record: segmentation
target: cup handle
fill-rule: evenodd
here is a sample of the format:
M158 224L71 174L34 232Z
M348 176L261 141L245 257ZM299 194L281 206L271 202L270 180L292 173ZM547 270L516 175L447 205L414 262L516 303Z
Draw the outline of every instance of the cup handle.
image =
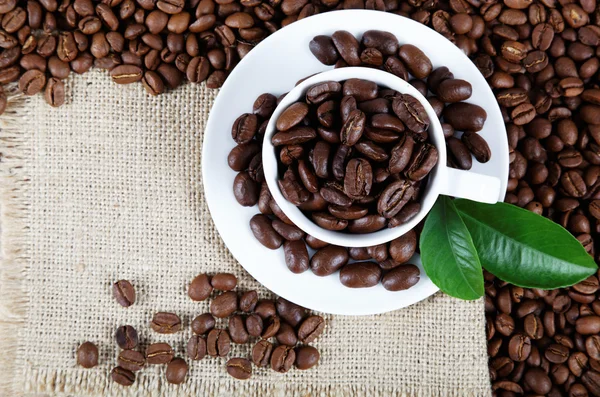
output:
M446 175L445 182L440 191L440 194L461 198L468 199L479 202L492 204L497 203L500 195L501 184L500 179L494 177L473 172L446 167Z

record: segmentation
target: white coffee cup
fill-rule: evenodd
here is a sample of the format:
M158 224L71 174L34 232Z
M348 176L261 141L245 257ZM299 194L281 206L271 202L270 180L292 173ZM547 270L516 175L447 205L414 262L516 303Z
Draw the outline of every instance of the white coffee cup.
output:
M307 79L291 90L279 104L271 117L266 129L262 151L264 175L273 198L281 209L295 225L311 236L331 244L348 247L366 247L386 243L401 236L416 226L432 208L439 195L446 195L486 203L497 203L502 183L498 178L467 171L446 167L447 159L446 146L442 128L433 108L422 94L407 82L392 74L377 69L358 67L347 67L322 72ZM429 134L430 141L438 150L438 162L429 175L427 184L421 198L421 208L417 215L407 223L393 228L385 228L375 232L363 234L352 234L345 231L333 231L322 228L303 214L301 210L284 198L277 183L279 178L276 151L270 139L276 131L276 121L282 112L293 103L303 99L309 87L325 81L344 81L352 78L370 80L381 86L390 88L404 94L409 94L419 100L424 107L430 119Z

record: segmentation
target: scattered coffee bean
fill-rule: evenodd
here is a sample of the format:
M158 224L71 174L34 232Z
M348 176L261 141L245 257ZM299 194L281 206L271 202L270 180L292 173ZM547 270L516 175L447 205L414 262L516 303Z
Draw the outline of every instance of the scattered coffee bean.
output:
M124 350L119 354L117 362L120 367L125 369L129 371L135 372L140 370L144 367L146 360L143 354L137 351L133 350Z
M232 358L226 363L226 367L228 374L237 379L244 380L249 379L252 374L252 369L251 362L244 358Z
M138 335L136 330L132 326L126 325L118 328L115 334L115 339L118 346L122 349L133 349L137 346L138 342Z
M318 362L320 358L320 354L318 350L311 346L300 346L295 349L296 356L295 365L297 369L304 370L309 369L315 366Z
M123 386L131 386L135 381L135 374L128 370L121 367L115 367L111 372L111 377L113 381Z
M273 349L271 356L270 362L271 364L271 368L276 371L282 373L289 371L293 365L296 359L296 355L294 349L289 346L281 345Z
M212 292L213 288L210 281L210 277L205 274L200 274L193 279L188 288L188 294L191 299L195 301L201 301L205 300L209 297Z
M237 279L234 274L226 273L218 273L213 276L211 280L211 284L214 289L224 291L228 291L232 290L236 287L237 283Z
M213 357L225 357L229 352L231 348L231 339L228 332L226 330L218 329L214 329L210 331L206 340L207 350L208 354Z
M184 382L187 375L188 370L188 366L184 359L179 358L175 358L170 362L168 363L166 368L165 375L167 382L174 384L180 384Z
M129 281L125 280L120 280L113 284L113 295L119 304L124 307L128 307L135 303L135 291L132 285Z
M174 351L170 345L166 343L155 343L148 346L145 353L147 364L165 364L170 362L174 357Z
M207 333L215 327L216 322L212 314L208 313L204 313L194 318L191 323L191 328L194 333L198 335L202 335Z
M78 347L77 354L77 363L81 366L85 368L91 368L95 367L98 363L98 349L94 343L90 342L84 342Z
M155 313L150 323L150 326L155 332L163 334L170 334L178 332L181 328L182 325L179 316L173 313L163 312Z
M238 306L238 300L237 293L233 291L229 291L215 297L212 301L210 305L210 311L212 315L218 318L224 318L229 316L237 310Z

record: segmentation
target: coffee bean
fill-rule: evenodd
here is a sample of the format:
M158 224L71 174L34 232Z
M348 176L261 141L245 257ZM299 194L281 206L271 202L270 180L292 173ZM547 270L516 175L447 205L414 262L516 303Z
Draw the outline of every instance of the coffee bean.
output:
M205 274L200 274L193 279L188 288L188 294L191 299L195 301L201 301L205 300L209 297L212 292L213 288L211 284L209 276Z
M251 362L244 358L232 358L226 363L226 367L228 374L237 379L244 380L248 379L252 376L252 371Z
M318 362L320 358L320 354L318 350L311 346L300 346L295 349L295 365L297 369L304 370L309 369L315 366Z
M92 368L98 365L98 349L96 345L91 342L84 342L78 347L77 354L77 364L85 368Z
M485 163L489 161L491 157L491 151L487 143L480 135L475 132L471 131L467 131L462 134L461 140L467 147L478 161L482 163Z
M236 287L237 283L237 279L234 274L226 273L218 273L213 276L211 280L211 284L214 289L224 291L228 291L232 290Z
M130 350L124 350L119 354L117 362L119 366L129 371L134 372L141 370L144 366L146 361L144 355L138 351Z
M218 318L224 318L229 316L238 309L238 300L237 293L233 291L229 291L221 294L215 297L212 301L210 305L210 311L212 315Z
M135 374L128 370L121 367L114 367L111 372L111 377L113 381L123 386L131 386L135 381Z
M487 117L485 110L477 105L463 102L459 102L446 106L443 113L443 116L446 122L450 124L455 130L462 131L478 131L482 129Z
M188 369L188 365L183 359L179 358L175 358L170 362L168 363L166 368L165 375L167 382L174 384L179 384L183 383L187 375Z
M273 350L271 356L270 363L273 370L278 372L283 373L287 372L293 365L296 359L296 355L294 349L291 347L283 345L280 345Z
M367 233L371 233L380 230L385 227L386 223L386 218L378 215L368 215L358 219L353 220L348 223L348 231L351 233L360 234Z
M408 289L417 284L420 278L420 272L418 268L410 263L406 265L401 265L394 268L385 274L382 280L382 284L386 290L393 291L400 291Z
M298 340L295 332L292 326L286 322L282 322L276 334L276 338L279 344L294 347Z
M312 54L322 63L326 65L334 65L338 59L338 53L331 37L322 35L313 37L309 44L309 48ZM255 13L257 11L255 8Z
M545 352L545 358L552 363L563 363L567 361L569 356L569 348L560 344L553 344L548 346Z
M456 79L445 79L438 84L437 89L437 95L440 100L444 102L449 103L459 102L467 99L471 97L472 91L472 87L470 83L464 80Z
M316 339L322 333L325 326L325 320L320 316L313 315L305 319L300 325L297 332L299 340L304 343L310 343Z
M19 90L26 95L34 95L38 93L43 89L46 84L46 78L43 72L36 69L32 69L24 73L19 80Z
M269 342L265 340L261 340L253 347L252 352L252 361L256 366L261 367L266 367L270 362L273 349L273 345Z
M380 215L386 218L390 218L396 215L408 202L413 197L414 189L411 183L405 180L399 180L399 181L389 184L382 192L377 204L377 210Z
M406 125L408 129L415 133L422 133L429 128L430 120L422 104L415 98L409 95L402 94L394 99L392 106L394 112L402 122Z
M208 313L204 313L194 318L191 323L191 328L194 333L200 335L205 334L211 330L215 327L215 320L212 314Z
M359 44L355 37L349 32L340 30L335 32L331 37L334 45L342 59L350 66L358 66L361 62L359 56ZM325 64L331 64L330 62Z
M589 370L582 375L581 380L583 384L588 390L592 395L596 396L600 395L600 374L593 370Z
M250 221L250 226L253 233L257 240L266 247L270 249L276 249L280 247L283 243L283 239L275 230L272 226L271 220L267 216L260 214L256 214Z
M340 282L345 286L351 288L365 288L372 287L378 284L381 278L381 269L375 262L355 262L345 265L340 272Z
M432 65L429 59L420 49L413 45L407 44L400 46L398 56L406 65L411 73L415 78L422 79L426 78L432 72Z
M190 359L195 360L202 360L205 356L207 351L206 340L198 335L193 335L189 340L187 344L187 353Z
M113 295L119 304L124 307L128 307L132 305L135 301L135 291L132 285L129 281L125 280L120 280L113 284Z
M244 312L249 312L253 311L258 301L258 293L254 290L244 292L241 296L239 300L239 309Z
M119 65L114 68L109 72L114 82L121 84L128 84L142 80L143 72L141 68L137 66L133 65Z
M165 364L170 362L174 357L174 352L170 345L166 343L155 343L148 346L146 350L146 360L148 364Z
M125 326L121 326L117 328L115 335L115 340L118 346L122 349L133 349L137 346L138 342L138 335L136 330L132 326L126 325Z
M575 325L575 329L579 334L584 335L591 335L600 333L600 316L590 315L592 316L587 316L577 319Z
M154 315L150 323L150 326L155 332L163 334L170 334L178 332L182 326L180 317L174 313L164 312L158 312L154 314Z
M218 329L214 329L209 332L206 341L208 354L213 357L223 357L227 356L231 348L231 339L228 332L225 330Z

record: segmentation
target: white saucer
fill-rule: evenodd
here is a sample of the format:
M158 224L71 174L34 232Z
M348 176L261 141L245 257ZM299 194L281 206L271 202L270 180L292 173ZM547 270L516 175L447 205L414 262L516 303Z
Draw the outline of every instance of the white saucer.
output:
M290 90L300 78L333 68L320 63L309 50L308 43L316 35L329 35L338 30L347 30L359 38L365 30L377 29L394 33L401 44L409 43L418 46L431 60L434 67L447 66L455 77L469 81L473 87L473 94L469 101L483 107L489 116L481 133L492 149L492 159L484 165L474 161L472 171L497 177L503 182L499 200L503 199L508 177L508 145L504 123L495 98L486 81L472 62L455 46L432 29L414 21L394 14L364 10L346 10L323 13L294 23L265 39L240 62L229 76L215 101L205 130L202 157L202 169L205 195L211 215L220 234L232 254L249 273L274 293L309 309L335 314L358 315L381 313L405 307L421 301L439 290L424 273L418 254L410 261L421 268L421 278L418 284L406 291L392 292L385 290L381 285L365 289L349 289L342 285L337 274L326 277L316 277L310 270L300 275L290 272L285 264L283 249L272 251L261 245L254 237L249 227L249 219L259 211L257 207L246 208L239 205L233 196L232 187L236 173L228 167L227 156L235 144L230 133L233 122L242 113L251 112L254 100L262 93L282 94Z

